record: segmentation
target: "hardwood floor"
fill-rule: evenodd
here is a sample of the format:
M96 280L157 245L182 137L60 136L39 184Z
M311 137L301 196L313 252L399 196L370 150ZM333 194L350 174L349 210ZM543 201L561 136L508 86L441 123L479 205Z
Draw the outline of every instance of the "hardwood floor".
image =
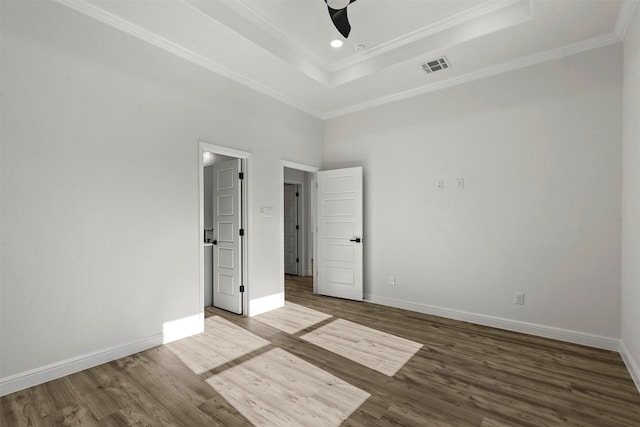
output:
M338 426L365 401L370 397L368 393L280 348L274 348L214 376L206 381L250 421L256 425L285 426Z
M295 334L324 320L332 317L332 316L285 300L285 307L265 313L254 318L273 327L289 334Z
M348 301L312 295L309 278L286 277L286 294L289 310L262 317L246 318L208 307L206 333L143 352L0 398L0 426L23 426L82 425L93 426L182 426L305 425L377 426L396 425L434 426L447 425L496 427L503 426L640 426L640 396L617 353L415 313L373 304ZM375 369L375 359L353 356L361 345L339 354L331 335L349 341L367 340L372 353L406 342L416 352L395 371ZM320 336L332 345L317 345L307 339ZM337 334L335 327L355 325L343 334Z
M301 336L301 338L319 347L347 358L367 368L372 369L392 377L409 360L424 345L342 319L338 319Z

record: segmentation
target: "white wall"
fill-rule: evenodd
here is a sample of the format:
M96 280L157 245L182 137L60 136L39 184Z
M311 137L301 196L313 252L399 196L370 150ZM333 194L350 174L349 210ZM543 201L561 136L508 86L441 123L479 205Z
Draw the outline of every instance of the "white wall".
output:
M622 244L622 332L623 356L633 375L637 386L640 391L640 7L638 7L631 25L624 39L623 122L623 171Z
M363 165L365 196L365 294L368 299L412 309L616 349L620 335L621 119L621 48L618 44L326 121L325 125L324 168ZM527 294L524 307L513 303L516 290ZM455 189L455 178L465 178L465 190ZM436 189L436 180L445 179L445 190ZM388 276L396 275L396 286L388 285Z
M283 281L280 271L278 208L282 190L282 157L314 166L321 162L322 122L52 2L2 2L2 47L1 270L0 383L34 369L37 377L40 368L86 355L116 355L112 350L127 344L155 342L170 322L193 317L200 312L198 250L202 240L199 229L198 174L199 139L253 153L248 162L249 222L248 226L250 311L257 312L282 299ZM274 219L257 216L259 206L277 206Z

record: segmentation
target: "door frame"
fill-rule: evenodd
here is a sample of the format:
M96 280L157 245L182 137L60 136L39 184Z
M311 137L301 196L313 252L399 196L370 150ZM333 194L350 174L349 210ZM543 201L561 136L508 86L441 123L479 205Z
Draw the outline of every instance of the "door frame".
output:
M245 230L245 234L243 238L241 260L242 265L241 270L242 283L245 287L242 304L242 315L246 316L248 312L248 303L251 290L248 284L248 249L249 245L248 218L249 207L248 203L249 197L250 187L249 183L251 178L251 163L249 160L251 153L231 148L210 143L203 140L198 140L198 183L199 205L198 239L199 245L199 296L198 300L199 308L199 320L204 330L204 247L203 243L204 229L204 166L203 153L206 152L237 158L241 160L241 168L245 175L241 196L242 210L240 220Z
M282 166L280 170L281 176L281 188L284 188L284 183L300 184L304 183L294 182L290 180L285 181L284 176L284 169L285 167L302 171L312 173L313 175L310 185L311 194L309 195L311 203L310 222L308 225L312 231L314 238L313 240L312 255L315 264L317 250L316 248L317 242L315 237L317 228L315 211L316 207L316 175L320 168L313 166L290 161L282 159ZM280 237L280 277L282 277L282 287L284 296L284 279L285 275L284 270L284 212L282 208L284 205L284 191L280 191L280 213L279 217ZM317 293L316 275L312 270L313 292ZM306 239L303 239L307 245Z

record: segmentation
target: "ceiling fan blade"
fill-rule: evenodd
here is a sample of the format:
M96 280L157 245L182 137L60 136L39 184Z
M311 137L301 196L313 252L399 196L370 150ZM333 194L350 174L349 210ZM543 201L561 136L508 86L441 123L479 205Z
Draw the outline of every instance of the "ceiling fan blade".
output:
M340 33L340 34L346 38L348 38L351 30L351 26L348 19L347 11L348 5L349 5L357 0L350 0L348 4L344 8L340 9L332 9L327 3L328 10L333 23L336 28ZM325 0L326 4L328 0Z

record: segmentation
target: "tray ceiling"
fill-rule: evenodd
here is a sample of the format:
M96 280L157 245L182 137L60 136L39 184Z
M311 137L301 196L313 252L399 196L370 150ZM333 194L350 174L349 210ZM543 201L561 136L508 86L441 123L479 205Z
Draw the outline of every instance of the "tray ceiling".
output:
M631 0L359 0L349 6L348 13L352 29L348 39L344 39L333 26L324 0L55 0L65 5L184 58L318 117L328 118L435 90L475 79L621 41L637 2ZM445 56L451 67L434 73L424 73L422 63ZM335 39L343 39L344 45L337 50L328 44ZM359 50L354 49L357 44L365 45Z

